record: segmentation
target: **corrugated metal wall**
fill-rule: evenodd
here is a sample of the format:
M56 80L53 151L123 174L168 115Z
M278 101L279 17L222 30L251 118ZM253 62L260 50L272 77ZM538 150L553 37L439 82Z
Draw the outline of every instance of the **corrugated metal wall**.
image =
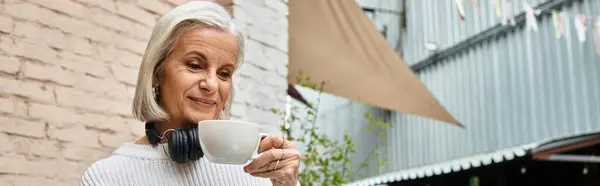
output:
M329 94L323 93L320 98L320 103L318 109L318 116L316 124L319 128L320 134L325 134L331 139L343 142L345 132L352 137L357 151L351 156L352 161L349 166L352 171L358 170L366 176L373 176L377 175L377 161L368 158L371 151L378 141L377 130L369 131L369 122L364 115L366 113L373 113L375 118L384 118L384 111L379 108L354 102L344 98L335 96ZM296 86L298 91L311 103L316 104L319 99L318 94L309 89L298 86ZM297 101L292 101L290 106L297 109L294 113L298 118L306 119L306 107L301 103ZM299 125L292 126L292 135L296 137L303 135ZM306 149L306 145L298 143L297 145L299 150L302 151ZM366 161L370 166L359 169L361 162ZM386 156L385 150L379 156ZM306 122L305 125L310 126Z
M446 59L419 72L420 79L450 112L466 125L464 129L439 122L394 112L393 117L395 127L389 135L388 155L390 159L388 172L496 149L579 132L600 130L600 57L594 51L592 27L587 30L587 42L579 43L573 23L573 15L579 13L589 16L600 16L600 0L582 0L561 9L570 13L568 28L571 36L556 40L551 17L547 14L538 18L539 32L529 32L521 28ZM454 1L422 0L407 2L408 24L403 44L406 63L414 63L430 55L423 48L424 41L438 41L443 48L449 47L498 23L491 1L479 1L481 8L481 16L474 16L469 1L465 1L468 19L463 23L460 22ZM515 10L523 11L521 0L515 0ZM529 3L535 5L543 2L530 0Z
M366 8L371 8L376 10L372 13L368 12L365 12L377 29L381 31L385 28L387 29L387 33L385 37L392 47L399 49L400 47L400 16L399 14L401 6L401 0L355 0L361 7Z
M404 38L403 49L405 53L404 60L411 65L427 57L432 53L424 48L425 42L436 42L441 49L451 47L466 39L500 23L501 18L497 17L494 2L496 0L476 0L479 8L473 9L470 0L463 0L466 17L464 23L460 20L456 1L452 0L446 0L442 1L436 0L408 0L406 3L407 21ZM550 0L513 0L512 7L514 16L523 11L522 2L526 2L532 6L536 6Z

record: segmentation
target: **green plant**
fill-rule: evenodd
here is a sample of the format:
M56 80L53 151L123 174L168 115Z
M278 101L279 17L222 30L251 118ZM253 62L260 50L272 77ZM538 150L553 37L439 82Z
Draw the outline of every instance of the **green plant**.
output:
M316 91L318 95L314 103L302 108L296 106L292 107L290 112L281 111L276 109L272 109L273 112L282 116L284 121L281 127L282 132L287 136L288 140L298 142L304 144L306 148L302 153L303 157L302 162L303 169L299 173L299 180L302 186L325 185L341 185L348 182L354 177L362 177L365 175L360 174L361 169L369 166L368 161L374 159L378 161L377 170L380 171L385 167L387 160L383 158L379 159L380 149L385 147L386 133L386 129L393 127L382 119L375 118L372 113L365 113L364 115L369 122L369 131L377 130L378 138L378 142L366 158L362 160L359 167L354 170L350 169L352 154L356 153L356 147L351 137L345 131L343 140L333 140L328 136L320 132L316 122L318 118L318 110L323 89L324 83L310 83L310 77L303 77L301 71L296 79L298 84ZM292 133L292 130L299 130L299 132ZM300 133L297 137L292 135Z

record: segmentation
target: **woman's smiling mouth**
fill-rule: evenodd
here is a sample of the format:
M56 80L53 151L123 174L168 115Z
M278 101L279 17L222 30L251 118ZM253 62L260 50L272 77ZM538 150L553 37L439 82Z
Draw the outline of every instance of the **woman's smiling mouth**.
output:
M216 101L215 101L208 99L198 97L188 96L188 98L198 105L203 107L210 108L216 105Z

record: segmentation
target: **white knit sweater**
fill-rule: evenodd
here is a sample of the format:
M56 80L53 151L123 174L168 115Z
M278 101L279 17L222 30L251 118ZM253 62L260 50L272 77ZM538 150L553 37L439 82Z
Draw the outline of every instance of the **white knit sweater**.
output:
M172 186L266 186L273 185L269 179L254 177L244 172L242 165L228 165L211 163L203 157L199 161L182 164L178 164L171 160L165 153L162 146L153 147L150 145L143 145L130 143L126 143L119 148L109 157L94 163L85 171L80 184L82 186Z

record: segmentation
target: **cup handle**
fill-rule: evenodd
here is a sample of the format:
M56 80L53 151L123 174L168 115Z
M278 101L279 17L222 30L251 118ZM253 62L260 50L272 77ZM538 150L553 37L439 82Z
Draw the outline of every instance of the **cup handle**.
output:
M251 161L261 156L262 154L261 152L259 155L258 151L260 143L261 140L265 137L270 136L266 133L260 133L260 139L259 137L258 142L255 150L253 154L250 159L250 161Z

